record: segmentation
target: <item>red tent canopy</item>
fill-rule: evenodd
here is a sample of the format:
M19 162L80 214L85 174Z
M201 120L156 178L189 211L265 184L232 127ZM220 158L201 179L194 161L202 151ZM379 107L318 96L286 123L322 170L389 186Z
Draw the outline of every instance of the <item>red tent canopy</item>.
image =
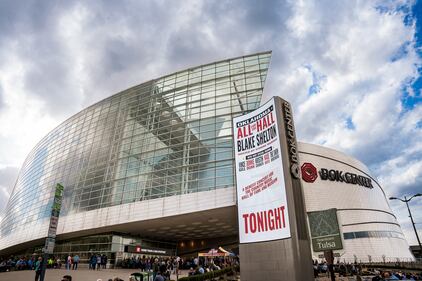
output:
M198 255L200 257L216 257L221 256L219 257L229 256L229 253L222 251L219 249L210 249L209 251L205 252L199 252Z

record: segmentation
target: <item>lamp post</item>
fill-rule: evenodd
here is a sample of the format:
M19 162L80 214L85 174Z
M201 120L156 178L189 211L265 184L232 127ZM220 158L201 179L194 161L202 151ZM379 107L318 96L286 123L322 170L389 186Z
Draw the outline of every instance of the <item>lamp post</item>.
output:
M399 200L405 203L407 203L406 204L413 227L420 249L422 252L422 248L421 244L413 219L408 203L410 201L415 197L422 196L422 193L419 193L414 195L408 199L407 199L405 195L404 199L399 198L395 197L390 197L389 200Z

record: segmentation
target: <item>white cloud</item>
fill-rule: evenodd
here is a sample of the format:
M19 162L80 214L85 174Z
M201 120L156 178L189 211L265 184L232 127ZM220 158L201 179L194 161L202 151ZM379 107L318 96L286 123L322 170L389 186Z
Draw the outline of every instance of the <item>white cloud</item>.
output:
M416 245L418 244L415 232L412 225L406 205L406 204L397 200L393 200L389 202L391 207L402 227L403 232L406 238L410 245ZM416 197L410 201L409 206L415 223L417 231L418 231L419 239L422 239L422 231L421 227L422 219L422 197Z

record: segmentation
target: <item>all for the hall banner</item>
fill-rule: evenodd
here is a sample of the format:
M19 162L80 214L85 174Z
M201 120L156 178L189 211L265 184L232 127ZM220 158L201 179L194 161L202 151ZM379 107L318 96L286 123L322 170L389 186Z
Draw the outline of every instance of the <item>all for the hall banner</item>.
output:
M239 235L240 243L250 243L282 239L291 237L283 169L283 165L280 144L280 137L278 126L279 121L275 107L274 98L254 111L242 116L233 119L233 135L235 150L238 214L239 226Z

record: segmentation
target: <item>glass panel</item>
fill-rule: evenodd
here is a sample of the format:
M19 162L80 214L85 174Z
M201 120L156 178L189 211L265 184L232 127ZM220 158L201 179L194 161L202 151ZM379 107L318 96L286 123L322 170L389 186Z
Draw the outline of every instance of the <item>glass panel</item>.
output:
M1 229L2 238L18 230L31 229L31 224L47 221L51 208L53 192L51 187L60 182L66 186L62 214L74 213L142 200L215 189L233 185L233 153L231 131L231 118L258 108L270 58L269 53L227 60L193 68L138 85L99 102L71 117L44 137L28 155L7 206ZM66 247L63 243L61 250L65 251Z

